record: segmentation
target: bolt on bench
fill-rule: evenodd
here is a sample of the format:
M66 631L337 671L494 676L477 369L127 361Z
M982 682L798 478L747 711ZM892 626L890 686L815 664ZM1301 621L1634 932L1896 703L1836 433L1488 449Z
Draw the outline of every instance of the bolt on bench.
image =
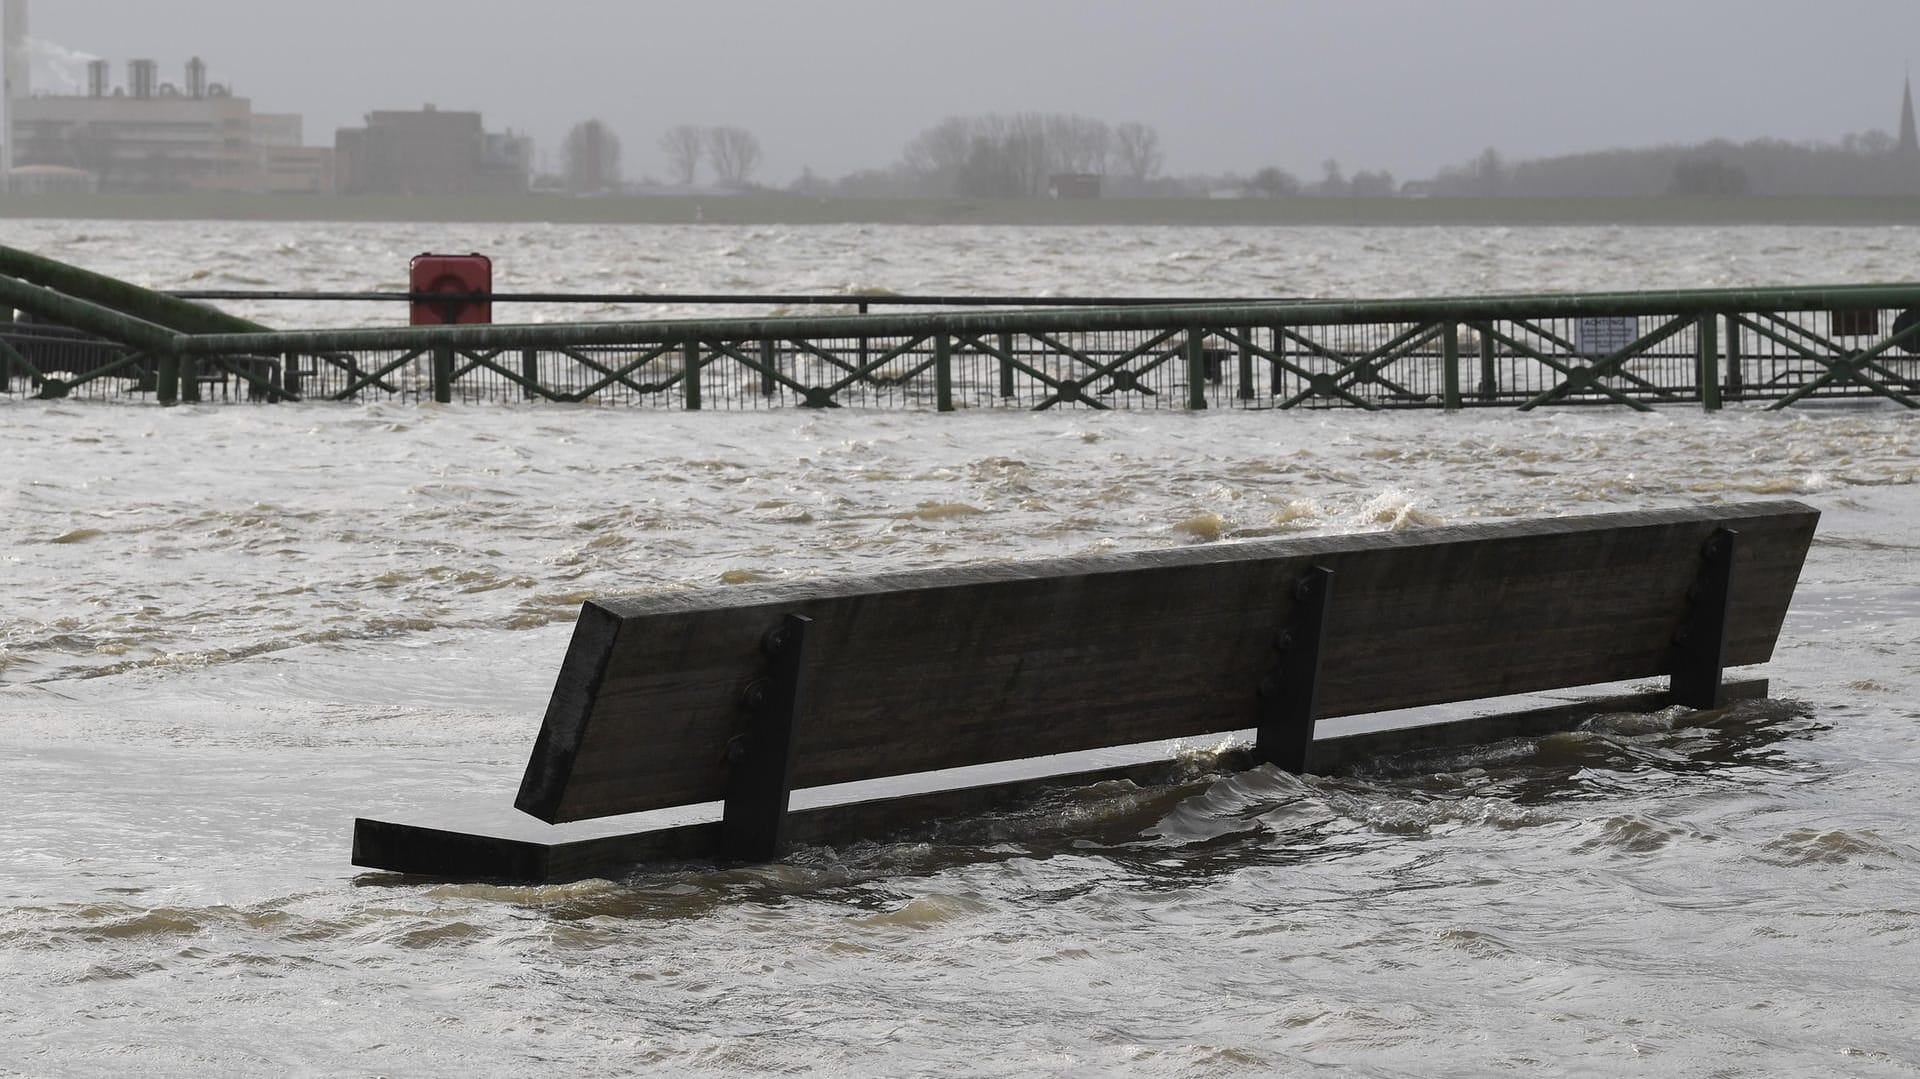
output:
M794 790L1253 729L1249 761L1300 772L1333 773L1371 756L1567 729L1601 711L1720 707L1728 698L1764 696L1766 681L1724 682L1722 669L1769 660L1819 517L1799 502L1778 501L1187 548L1018 564L977 565L860 579L591 601L583 606L514 806L548 825L489 830L356 820L352 861L361 867L446 877L540 880L578 878L649 860L770 860L790 841L839 842L1053 786L1151 774L1137 765L788 809ZM1316 720L1651 678L1669 678L1668 689L1317 739ZM719 818L571 839L556 824L718 802Z

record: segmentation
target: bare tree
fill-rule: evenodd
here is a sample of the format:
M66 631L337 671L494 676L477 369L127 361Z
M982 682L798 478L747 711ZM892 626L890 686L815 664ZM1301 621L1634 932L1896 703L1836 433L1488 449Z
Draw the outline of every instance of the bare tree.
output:
M1329 158L1322 162L1323 179L1302 189L1308 194L1326 196L1345 196L1350 194L1350 186L1337 159Z
M729 186L743 186L760 162L761 150L757 138L742 128L722 126L709 129L705 132L708 156L720 183Z
M577 194L618 189L620 181L620 141L603 122L596 118L575 125L568 133L562 147L564 177L567 191Z
M998 113L948 118L914 138L903 151L901 166L928 190L945 190L967 197L1010 198L1036 197L1048 193L1050 176L1056 173L1105 173L1114 158L1115 133L1105 122L1077 115L1025 112L1008 114ZM1149 130L1145 149L1151 158L1148 171L1158 168L1158 150Z
M1063 173L1105 173L1111 153L1113 134L1109 126L1102 121L1077 115L1058 114L1044 117L1044 132L1053 167Z
M678 185L685 186L693 182L700 161L706 147L706 133L699 126L681 124L671 128L661 137L659 147L667 157L669 174Z
M1302 188L1297 178L1275 166L1267 166L1257 171L1248 182L1247 187L1267 198L1280 198L1298 194Z
M1479 191L1475 193L1485 196L1497 196L1501 194L1507 179L1508 170L1502 157L1496 149L1489 146L1476 158L1472 167Z
M1143 183L1155 176L1163 165L1163 157L1156 130L1139 122L1127 122L1114 129L1116 164L1121 173L1137 183Z
M1053 171L1054 155L1049 146L1047 134L1047 118L1041 114L1028 112L997 119L1004 119L1002 141L1009 168L1015 180L1017 194L1021 197L1036 197L1046 193L1048 176Z
M948 117L935 126L921 133L908 144L903 153L903 163L910 169L931 181L947 183L965 166L971 153L974 136L974 121L968 118Z
M973 137L967 158L953 178L953 193L969 198L1014 198L1021 194L1019 178L1015 171L1005 143L984 135Z
M1383 170L1374 171L1362 170L1353 174L1349 182L1349 194L1356 197L1389 197L1397 190L1391 171Z

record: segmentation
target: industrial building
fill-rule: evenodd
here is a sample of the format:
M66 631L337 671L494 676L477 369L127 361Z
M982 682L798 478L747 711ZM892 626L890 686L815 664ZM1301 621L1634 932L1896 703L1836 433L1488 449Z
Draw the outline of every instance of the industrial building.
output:
M284 192L411 195L518 194L529 191L533 151L530 137L485 132L478 111L372 111L363 127L338 130L333 147L304 146L301 115L254 112L250 100L209 77L206 64L196 56L185 64L178 82L165 79L156 61L137 58L126 63L124 84L114 86L108 61L90 61L84 88L36 93L27 59L27 0L0 0L5 81L0 103L0 188L22 192Z
M529 137L485 132L479 112L440 110L430 104L417 111L377 111L367 114L365 127L338 129L334 146L338 192L345 194L416 195L519 194L529 191L533 148Z
M89 62L84 92L35 92L27 55L28 0L3 0L5 89L0 92L0 184L14 191L181 191L330 192L334 189L332 149L303 146L301 116L252 112L251 102L222 83L209 80L207 65L198 56L186 62L179 82L165 80L156 61L136 58L125 65L125 83L115 87L107 60Z
M253 112L249 99L233 94L228 86L208 80L206 64L197 57L185 64L181 83L162 81L156 62L139 58L126 64L126 84L113 87L108 61L93 60L84 94L21 94L20 79L13 79L11 164L15 168L52 167L85 171L100 191L291 191L321 193L333 191L332 151L301 146L301 116Z

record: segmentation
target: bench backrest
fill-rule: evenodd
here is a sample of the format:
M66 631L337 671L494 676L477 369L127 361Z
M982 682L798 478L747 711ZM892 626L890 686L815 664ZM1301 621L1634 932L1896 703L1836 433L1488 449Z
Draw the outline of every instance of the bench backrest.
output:
M811 618L803 703L794 721L796 788L1245 729L1258 725L1261 683L1276 667L1276 636L1291 623L1297 581L1314 566L1331 570L1336 583L1325 616L1316 717L1333 717L1668 674L1706 542L1722 527L1736 531L1724 658L1730 667L1769 659L1819 514L1798 502L1761 503L1218 545L1044 562L980 565L869 578L592 601L583 608L516 805L553 823L722 799L727 789L729 744L747 726L742 690L767 669L761 638L790 613Z

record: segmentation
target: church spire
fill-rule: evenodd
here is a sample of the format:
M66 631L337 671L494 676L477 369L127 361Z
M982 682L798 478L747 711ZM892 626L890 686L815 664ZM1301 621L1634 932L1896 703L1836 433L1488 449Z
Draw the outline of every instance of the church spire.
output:
M1911 89L1911 80L1910 75L1906 80L1903 96L1897 148L1901 154L1920 154L1920 137L1916 133L1915 114Z

